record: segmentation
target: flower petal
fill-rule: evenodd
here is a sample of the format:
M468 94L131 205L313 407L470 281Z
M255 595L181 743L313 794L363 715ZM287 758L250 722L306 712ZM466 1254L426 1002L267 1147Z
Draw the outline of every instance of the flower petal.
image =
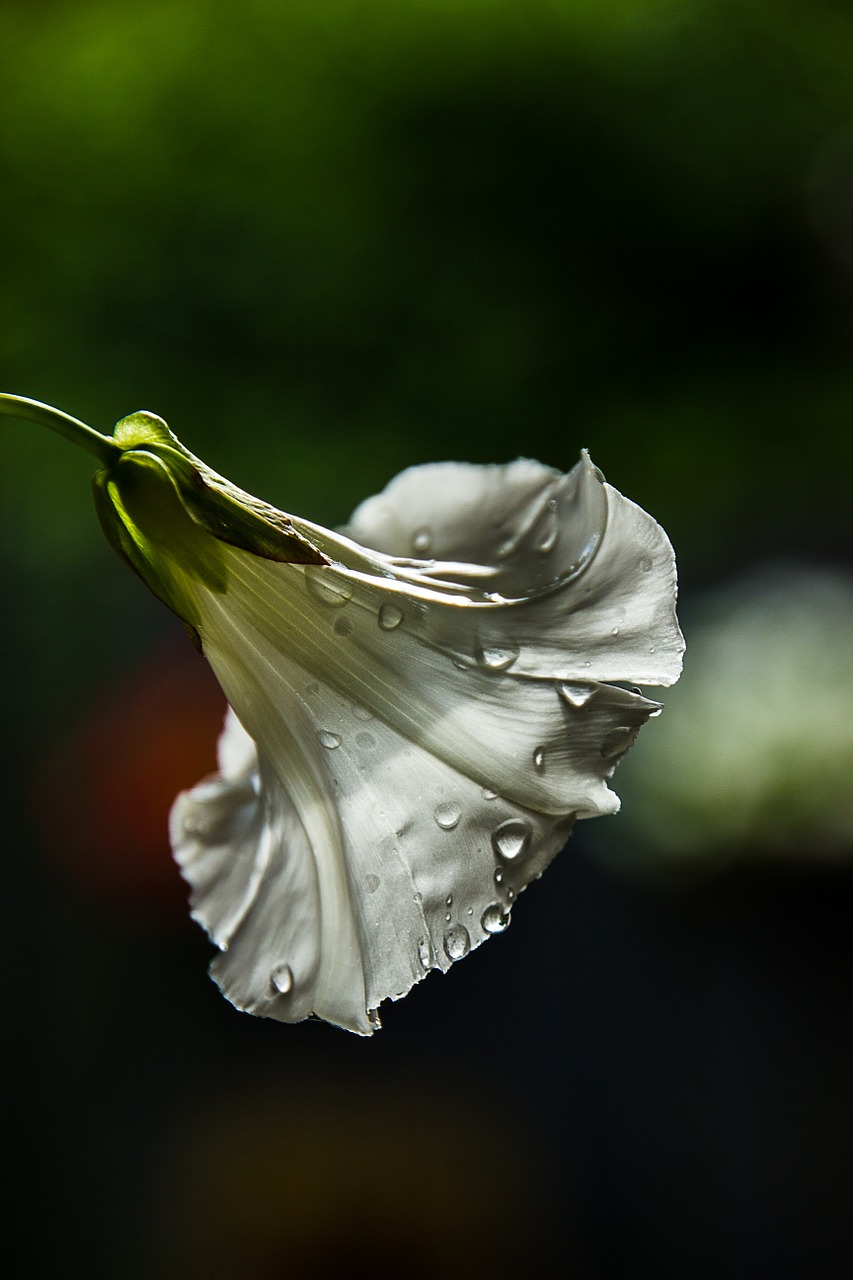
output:
M208 596L201 633L206 654L238 715L256 725L257 713L231 698L226 674L217 667L218 654L227 665L263 664L265 690L278 686L281 675L295 661L301 675L288 677L289 687L311 674L463 773L496 788L519 803L547 813L590 816L613 811L617 804L603 782L613 767L602 763L601 744L612 729L639 727L659 705L613 686L592 686L595 696L578 706L560 694L561 681L524 678L489 665L493 655L486 654L480 663L460 661L449 647L438 648L425 631L419 601L403 596L393 583L371 582L330 569L314 569L265 561L229 548L225 554L229 577L228 593ZM452 610L459 629L465 630L468 610L456 603ZM394 628L382 624L388 608L397 610ZM533 759L541 750L545 766L537 769Z
M605 482L586 454L566 476L525 459L501 468L451 463L410 469L356 511L347 531L350 538L388 554L408 555L418 528L432 530L435 555L449 555L454 563L437 562L422 565L416 579L426 587L467 587L479 609L469 612L461 627L451 598L432 600L424 630L436 644L451 647L459 660L476 660L485 653L512 655L513 673L542 677L672 685L680 673L684 645L675 614L676 574L672 546L657 521ZM465 521L447 513L449 493L454 503L467 502ZM343 565L348 565L346 544L325 549Z
M485 466L449 462L410 468L394 479L383 492L358 506L345 533L355 541L391 556L429 558L438 562L430 576L472 584L507 598L526 598L575 578L592 559L604 533L608 508L598 474L586 455L567 475L527 458L503 465ZM455 571L442 569L441 562L454 564Z
M402 996L433 967L444 969L507 923L511 902L561 848L576 818L615 812L619 802L606 783L641 726L661 706L604 680L669 682L677 677L683 645L674 614L674 566L668 540L653 520L610 488L585 456L568 476L523 460L500 469L452 465L414 469L357 512L351 530L362 543L292 517L292 529L329 563L282 563L221 542L225 590L198 582L196 626L208 659L235 712L219 749L221 773L178 799L171 824L176 855L193 889L193 910L222 951L211 970L227 997L240 1008L292 1022L312 1014L365 1035L376 1029L381 1000ZM439 559L412 559L433 550Z
M299 757L289 754L283 778L262 751L257 790L251 777L204 782L178 800L172 815L172 837L178 859L193 888L194 913L224 952L210 970L226 996L241 1009L293 1022L312 1014L366 1035L380 1025L374 1011L385 998L400 998L432 968L444 969L508 925L513 900L563 846L574 817L555 820L513 804L461 774L315 681L283 707L264 708L271 721L263 726L272 742L283 732L281 720L308 717L313 725L335 725L298 739ZM315 822L314 804L338 816L332 831ZM232 838L227 885L216 874L229 851L222 839ZM351 939L347 950L328 944L338 936ZM233 904L224 935L220 913ZM344 868L343 885L334 873L337 864Z
M245 772L200 785L177 802L171 827L177 857L194 888L194 910L218 944L229 948L212 970L227 996L240 1007L289 1021L314 1014L364 1034L379 1025L372 1013L383 999L400 997L432 967L444 968L502 927L509 903L561 848L576 817L612 812L619 806L605 780L657 704L621 689L590 683L520 679L508 673L463 668L409 629L404 615L383 627L381 609L400 606L401 595L332 574L315 583L316 570L265 561L228 548L229 591L208 596L201 630L206 654L230 702L251 725L260 761L257 793ZM239 869L223 870L222 832L231 836ZM217 899L216 866L231 879L222 902L236 904L228 915ZM223 763L241 752L233 725L223 743ZM282 994L271 975L287 964L292 985ZM214 834L208 849L198 834L207 828Z

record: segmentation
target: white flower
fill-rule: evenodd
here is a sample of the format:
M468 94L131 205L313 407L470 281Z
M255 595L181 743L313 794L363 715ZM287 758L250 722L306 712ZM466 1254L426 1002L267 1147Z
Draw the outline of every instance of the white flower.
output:
M446 463L409 470L357 510L345 538L292 517L295 530L330 560L319 566L282 564L226 547L227 587L200 596L196 623L204 649L232 707L220 745L220 773L178 798L170 820L174 852L192 888L193 912L221 950L211 974L238 1008L290 1022L313 1015L364 1034L374 1030L381 1000L401 997L432 968L444 969L507 925L514 899L562 847L576 818L615 812L619 801L605 784L618 759L659 704L607 682L670 684L678 677L683 646L674 613L675 573L670 543L652 519L608 486L586 457L566 476L526 459L493 468Z
M39 402L0 395L0 411L44 424L91 450L104 466L94 479L97 510L112 546L185 622L216 673L232 708L220 744L220 771L177 799L170 819L174 853L190 886L193 911L220 950L211 974L237 1007L288 1022L314 1015L366 1035L378 1026L378 1004L403 995L432 968L444 969L507 925L514 900L562 847L575 819L615 812L619 801L606 785L616 763L660 705L613 682L669 685L679 677L683 644L675 616L675 566L669 541L654 520L606 484L587 456L566 476L527 459L488 468L449 463L411 469L358 509L345 536L283 514L237 489L188 452L157 416L140 412L120 421L109 438Z

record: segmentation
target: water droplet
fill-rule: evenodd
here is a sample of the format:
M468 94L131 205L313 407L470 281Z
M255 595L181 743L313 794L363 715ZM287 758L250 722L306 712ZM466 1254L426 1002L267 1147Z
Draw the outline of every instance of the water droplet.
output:
M352 711L355 718L363 722L370 721L373 717L371 712L364 707L358 704L353 704Z
M361 731L357 733L355 741L362 749L369 750L375 747L376 744L374 736L370 733L365 731Z
M413 539L413 548L418 556L424 556L429 552L432 542L432 537L429 529L424 527L415 533Z
M473 907L468 907L465 913L469 916L473 916Z
M306 586L310 594L319 602L325 606L335 608L343 606L352 598L353 588L351 584L334 570L309 566L304 570Z
M482 788L482 798L487 801L492 801L498 798L498 793L490 788Z
M649 711L648 716L649 719L655 718L659 717L664 709L662 705L657 705L653 710Z
M617 626L613 628L611 633L613 637L619 636L620 632L620 628Z
M653 645L651 648L650 646L649 652L650 654L654 654L655 652L655 648Z
M518 647L510 641L502 643L488 641L478 642L476 653L477 661L483 666L492 671L503 671L510 667L516 660L519 654Z
M374 894L379 887L380 883L379 877L373 873L369 873L365 878L365 883L366 891L370 894Z
M585 660L583 664L585 668L589 668L592 665L590 660Z
M548 500L541 519L539 523L540 531L536 548L539 553L546 554L553 550L559 534L559 525L557 515L557 502L553 498Z
M368 1020L372 1030L379 1030L381 1027L381 1021L377 1009L368 1009L367 1014Z
M509 886L507 886L506 891L506 897L508 902L511 903L514 899L516 895L514 890ZM539 876L536 878L540 878Z
M277 966L271 971L270 978L270 986L274 994L286 995L292 990L293 984L293 974L290 966L286 963L282 963Z
M529 843L531 832L530 826L526 821L519 819L509 819L496 828L492 835L492 842L493 848L497 855L506 861L513 861L523 856Z
M560 694L570 705L576 708L581 708L587 703L596 691L596 686L591 684L578 684L566 683L559 687Z
M458 924L452 926L446 931L443 942L445 952L449 959L454 961L463 958L470 951L470 939L468 931L463 925Z
M321 730L316 734L321 745L325 748L331 750L338 748L341 744L341 737L335 733L325 730Z
M318 681L313 681L306 686L306 692L310 695L317 695L320 691L320 685Z
M532 756L534 767L540 771L544 770L545 762L545 752L542 746L535 748Z
M452 906L453 902L453 897L450 893L446 898L446 906L448 907Z
M432 965L432 956L430 943L424 938L419 938L417 946L418 958L422 967L427 971Z
M447 802L437 806L434 812L434 817L438 826L444 830L453 830L458 824L462 815L461 807L456 802Z
M641 688L637 686L632 686L630 690L631 693L637 696L643 696Z
M507 928L510 922L510 915L501 904L494 903L487 907L481 918L481 926L487 934L494 934L502 932Z
M653 562L651 558L647 556L645 556L640 559L639 566L642 572L649 572L653 566Z
M501 868L497 868L494 873L494 880L497 886L503 882L504 874Z
M403 612L396 604L390 603L386 603L381 606L378 615L378 621L379 625L383 630L390 631L396 629L401 623L404 617Z
M353 624L347 617L340 617L335 620L334 627L334 631L338 634L344 637L348 636L352 632Z
M619 727L611 731L605 736L600 749L601 755L606 759L613 759L624 753L632 744L635 735L634 730L626 727Z
M449 911L445 913L445 922L450 923L450 922L452 918L451 911L450 913Z

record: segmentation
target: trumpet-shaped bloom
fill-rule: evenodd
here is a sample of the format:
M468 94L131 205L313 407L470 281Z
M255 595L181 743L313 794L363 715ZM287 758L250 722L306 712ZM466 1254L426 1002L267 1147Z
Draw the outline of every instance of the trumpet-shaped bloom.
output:
M674 571L670 546L656 523L609 488L586 458L566 476L527 460L496 468L446 464L410 470L357 510L345 536L293 520L294 528L329 560L316 566L279 563L227 547L227 588L203 593L197 625L204 648L233 708L220 744L220 773L179 798L170 820L174 852L192 888L193 911L221 951L211 970L226 996L240 1008L291 1022L314 1014L358 1032L371 1032L381 1000L401 997L432 968L445 969L508 924L515 898L562 847L576 818L614 812L619 802L606 785L615 763L659 704L608 682L670 683L678 675L682 645L674 617Z
M619 802L607 785L616 763L660 704L621 684L669 685L679 677L683 644L675 616L675 566L670 543L655 521L605 482L586 454L567 475L524 459L500 467L447 463L410 469L358 508L345 532L334 532L277 511L233 487L188 452L154 414L135 414L119 423L111 441L92 432L88 444L107 464L94 480L99 515L111 543L160 597L182 617L213 668L231 707L219 744L219 772L177 798L170 821L173 852L191 888L192 911L220 951L210 971L228 999L241 1009L289 1022L316 1016L365 1035L377 1028L380 1002L401 997L432 969L444 970L508 924L516 898L562 847L576 819L615 812Z

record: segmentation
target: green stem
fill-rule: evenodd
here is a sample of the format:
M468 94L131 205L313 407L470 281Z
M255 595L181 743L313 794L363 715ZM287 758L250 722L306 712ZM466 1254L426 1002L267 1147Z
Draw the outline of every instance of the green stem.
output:
M47 427L82 447L97 457L105 466L114 463L121 455L122 449L112 438L102 435L86 424L46 404L24 397L0 393L0 414L26 420Z

